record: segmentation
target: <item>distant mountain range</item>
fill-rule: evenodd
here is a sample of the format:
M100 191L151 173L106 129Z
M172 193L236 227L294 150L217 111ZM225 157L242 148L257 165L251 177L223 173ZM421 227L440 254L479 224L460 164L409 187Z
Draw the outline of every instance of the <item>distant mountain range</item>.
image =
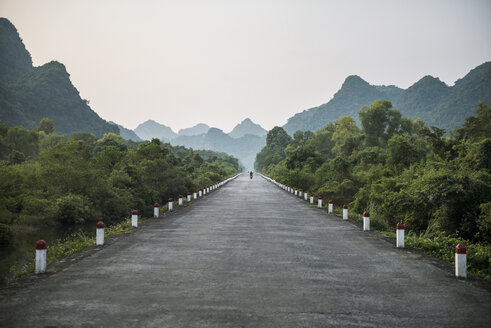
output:
M291 135L298 130L308 130L315 131L323 127L328 123L336 120L345 115L350 115L358 122L358 113L362 105L369 105L378 99L386 99L391 101L394 108L412 119L420 118L424 120L431 126L452 130L461 126L467 117L475 115L477 102L481 100L489 104L491 103L491 62L487 62L472 70L464 77L456 81L454 86L449 87L437 78L430 76L424 77L407 89L402 89L395 86L379 86L371 85L358 76L348 76L340 89L329 102L320 106L306 110L291 117L283 127Z
M14 25L4 18L0 18L0 121L10 126L21 125L29 129L37 127L41 119L47 117L55 121L57 133L70 135L75 131L89 132L101 137L106 133L111 132L119 134L119 128L115 125L109 123L99 117L90 107L88 101L81 99L78 91L72 84L65 66L59 62L53 61L39 67L33 67L31 56L25 47Z
M248 169L252 169L256 154L264 147L267 131L259 125L248 118L239 123L228 135L218 128L211 128L207 125L202 123L196 125L190 128L182 129L176 134L169 126L150 120L141 123L134 131L137 136L145 140L150 140L154 138L169 142L173 145L179 145L195 149L199 149L210 150L227 153L238 158L243 166Z

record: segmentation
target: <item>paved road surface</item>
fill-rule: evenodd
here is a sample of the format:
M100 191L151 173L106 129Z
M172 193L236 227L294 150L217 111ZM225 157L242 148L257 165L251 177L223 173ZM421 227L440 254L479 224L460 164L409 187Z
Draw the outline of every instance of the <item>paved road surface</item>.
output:
M491 321L491 298L489 293L464 281L457 280L449 273L419 259L419 255L398 249L349 223L323 213L257 176L252 181L244 175L169 218L160 220L74 264L61 272L42 279L0 302L0 326L19 327L103 326L108 327L394 327L488 327Z

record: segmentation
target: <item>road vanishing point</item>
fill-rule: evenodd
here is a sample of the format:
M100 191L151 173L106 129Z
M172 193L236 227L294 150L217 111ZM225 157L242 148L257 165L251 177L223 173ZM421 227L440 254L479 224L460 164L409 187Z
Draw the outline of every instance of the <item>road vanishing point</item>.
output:
M393 244L370 232L364 232L355 224L310 206L303 200L282 190L259 176L251 180L245 174L187 207L143 225L135 233L119 238L111 244L97 247L95 251L54 274L45 274L0 299L0 326L9 327L278 327L491 327L491 297L487 290L467 280L457 280L449 270L434 264L429 257L412 250L395 248Z

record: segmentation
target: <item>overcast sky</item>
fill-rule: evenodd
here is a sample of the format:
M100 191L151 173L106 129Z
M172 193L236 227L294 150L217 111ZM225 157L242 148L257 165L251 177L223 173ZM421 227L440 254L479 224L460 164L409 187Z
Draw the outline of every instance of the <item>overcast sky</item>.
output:
M288 1L180 0L176 1L124 0L0 0L0 15L9 19L17 28L37 67L55 59L65 64L74 85L100 116L132 129L147 119L153 119L176 130L202 122L229 131L247 116L267 129L286 123L287 119L296 113L329 101L348 75L356 74L372 84L396 85L405 89L425 75L432 75L451 85L473 68L491 59L491 0L396 1L318 1L310 0Z

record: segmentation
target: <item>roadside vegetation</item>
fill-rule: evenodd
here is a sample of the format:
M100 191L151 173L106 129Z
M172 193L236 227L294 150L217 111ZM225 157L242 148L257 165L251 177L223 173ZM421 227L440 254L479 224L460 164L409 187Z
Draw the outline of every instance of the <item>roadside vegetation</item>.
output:
M173 147L156 139L144 142L125 141L118 135L109 132L99 139L91 133L74 132L70 138L55 133L54 121L44 118L36 129L28 130L22 127L8 127L0 122L0 243L2 247L8 247L14 231L21 234L23 230L31 230L37 226L56 225L79 225L92 221L103 220L106 224L117 223L128 217L133 209L137 209L142 215L152 216L154 202L166 204L169 197L177 198L179 194L185 195L196 190L220 181L239 171L238 160L225 154L208 151L196 151L182 147Z
M379 231L393 232L397 222L403 222L409 232L408 244L451 263L455 246L459 242L464 242L468 249L469 271L491 280L491 107L481 102L477 106L477 115L467 119L463 127L446 135L445 131L433 126L429 127L424 121L402 117L389 101L376 100L372 105L363 107L359 113L361 128L357 126L353 117L345 116L314 133L297 131L292 138L280 127L275 127L268 133L265 146L257 156L255 165L257 170L285 184L299 188L327 200L332 199L339 210L344 204L349 205L350 213L370 212L371 227Z

